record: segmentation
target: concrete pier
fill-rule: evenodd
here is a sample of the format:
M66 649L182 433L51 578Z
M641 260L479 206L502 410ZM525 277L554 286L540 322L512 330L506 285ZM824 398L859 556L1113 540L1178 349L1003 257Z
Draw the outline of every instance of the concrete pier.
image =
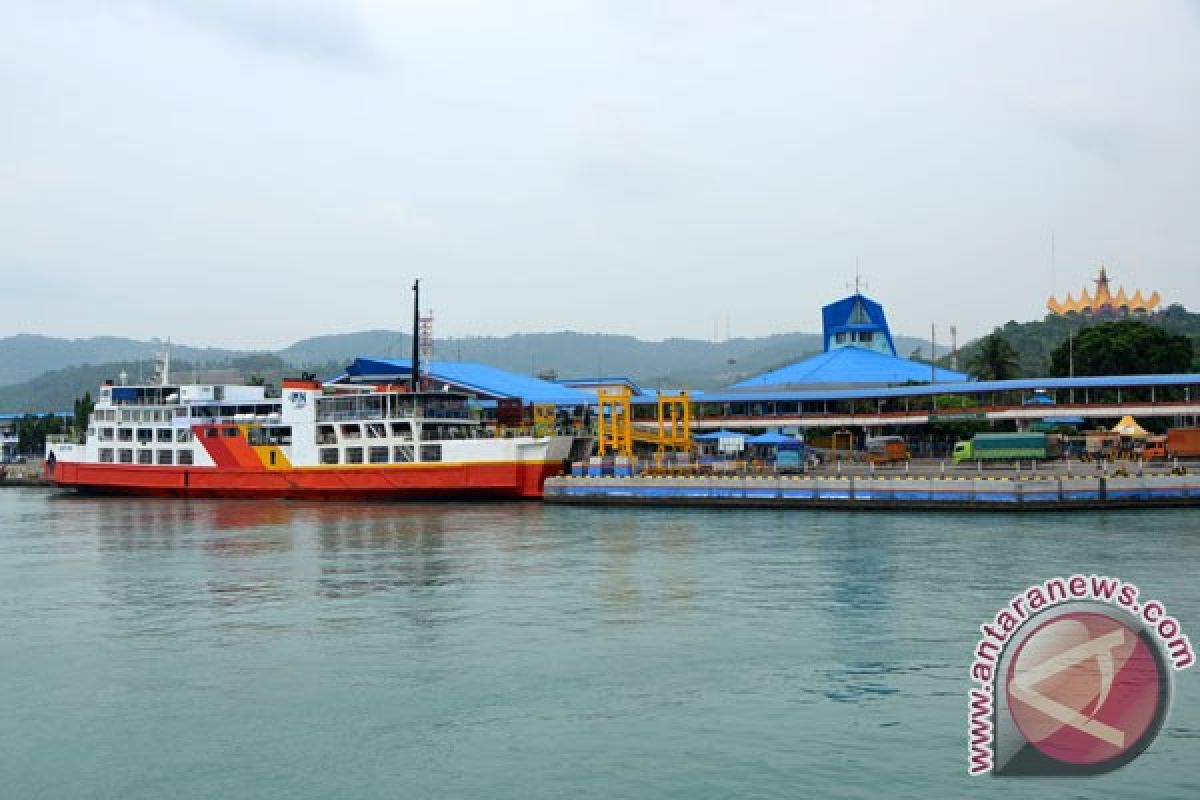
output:
M1065 476L1059 475L1003 477L844 475L833 476L557 477L546 481L544 498L547 503L596 505L650 505L922 510L1047 510L1200 506L1200 475L1163 475L1137 476Z

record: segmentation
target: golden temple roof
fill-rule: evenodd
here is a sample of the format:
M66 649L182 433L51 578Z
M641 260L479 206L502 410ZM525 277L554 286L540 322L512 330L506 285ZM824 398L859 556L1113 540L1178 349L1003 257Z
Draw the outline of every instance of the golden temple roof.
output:
M1131 298L1127 295L1124 287L1120 287L1114 296L1111 292L1106 270L1102 265L1098 277L1093 281L1096 285L1096 292L1092 296L1085 287L1078 299L1073 299L1069 291L1064 300L1060 301L1054 297L1050 297L1047 302L1047 308L1056 314L1111 312L1153 312L1162 302L1159 293L1155 290L1148 298L1143 296L1142 290L1138 289Z

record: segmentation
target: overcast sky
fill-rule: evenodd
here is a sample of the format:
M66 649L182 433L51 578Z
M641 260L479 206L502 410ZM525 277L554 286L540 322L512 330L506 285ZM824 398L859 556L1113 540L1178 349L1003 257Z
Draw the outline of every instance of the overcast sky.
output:
M819 307L845 293L858 257L871 295L885 303L895 331L927 336L930 322L973 336L1007 320L1040 317L1051 289L1078 291L1103 261L1116 281L1200 308L1200 1L848 2L662 0L513 2L296 0L7 0L0 9L0 334L171 336L175 341L268 348L316 333L408 326L411 278L420 275L438 336L566 330L712 338L716 321L735 336L819 329Z

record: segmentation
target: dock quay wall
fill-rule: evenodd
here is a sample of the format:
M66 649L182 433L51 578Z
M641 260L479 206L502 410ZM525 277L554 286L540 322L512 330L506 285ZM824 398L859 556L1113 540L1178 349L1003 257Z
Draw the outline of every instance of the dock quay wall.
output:
M1158 475L1137 477L1090 476L1084 477L1053 476L1016 478L999 477L841 476L818 477L798 476L594 477L556 477L546 481L544 498L547 503L611 505L648 505L881 509L1034 510L1200 506L1200 475Z

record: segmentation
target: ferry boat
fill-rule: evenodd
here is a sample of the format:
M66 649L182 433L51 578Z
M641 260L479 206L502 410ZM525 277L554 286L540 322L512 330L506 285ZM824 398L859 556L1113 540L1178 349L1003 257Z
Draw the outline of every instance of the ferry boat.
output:
M102 385L83 443L54 442L47 445L46 477L57 486L102 493L205 497L254 497L328 499L538 498L546 478L563 472L574 444L590 451L590 438L571 435L502 435L483 425L467 394L448 391L422 391L419 385L353 386L326 385L314 380L284 380L280 391L253 385L203 384L169 384L165 381L148 385Z

